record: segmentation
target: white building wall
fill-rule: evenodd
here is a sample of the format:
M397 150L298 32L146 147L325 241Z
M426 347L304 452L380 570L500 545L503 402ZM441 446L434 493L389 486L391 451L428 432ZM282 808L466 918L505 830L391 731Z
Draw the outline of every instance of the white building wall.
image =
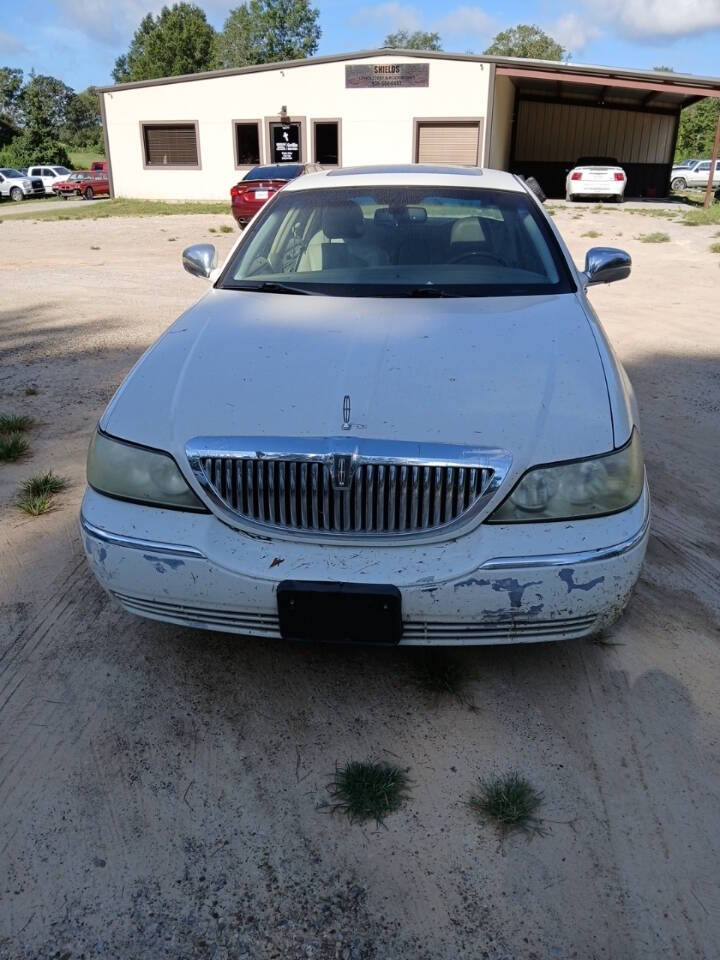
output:
M312 119L341 119L341 153L343 166L376 163L412 163L414 119L487 118L489 64L466 61L429 60L429 87L345 89L345 63L423 63L417 58L395 56L310 64L289 68L105 92L104 101L115 195L148 199L185 199L226 200L231 186L244 175L235 168L232 120L262 120L261 160L268 163L266 118L277 117L284 105L291 119L304 118L303 158L311 160ZM144 169L140 123L145 122L167 122L198 121L201 169L195 170ZM483 122L483 137L489 136Z

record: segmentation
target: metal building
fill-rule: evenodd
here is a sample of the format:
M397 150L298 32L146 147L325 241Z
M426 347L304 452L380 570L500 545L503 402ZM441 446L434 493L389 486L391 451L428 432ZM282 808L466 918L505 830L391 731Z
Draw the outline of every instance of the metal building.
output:
M310 160L326 166L413 162L489 166L535 176L549 196L563 196L565 174L581 155L616 157L628 174L627 196L661 196L667 192L681 108L705 97L720 97L720 79L507 58L386 49L117 85L101 89L103 121L114 195L163 199L226 199L230 188L253 164Z

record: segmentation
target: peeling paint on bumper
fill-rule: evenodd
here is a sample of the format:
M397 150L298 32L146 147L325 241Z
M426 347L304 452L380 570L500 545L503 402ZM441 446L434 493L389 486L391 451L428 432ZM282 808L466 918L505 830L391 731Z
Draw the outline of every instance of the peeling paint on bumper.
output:
M440 645L524 642L585 636L597 633L620 616L639 574L648 540L648 490L634 507L616 516L573 523L480 527L456 539L437 544L358 547L310 544L288 540L258 540L228 528L213 516L165 511L112 500L88 490L82 506L83 541L92 570L103 587L133 613L167 622L247 635L278 637L276 590L282 579L323 580L393 584L401 590L404 630L402 643Z

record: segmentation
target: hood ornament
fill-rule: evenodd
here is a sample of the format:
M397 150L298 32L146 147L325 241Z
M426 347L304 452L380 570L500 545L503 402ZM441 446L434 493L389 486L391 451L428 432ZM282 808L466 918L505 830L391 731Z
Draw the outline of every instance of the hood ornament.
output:
M350 420L351 412L351 406L350 395L345 395L343 401L343 419L342 430L346 431L351 429L351 424Z

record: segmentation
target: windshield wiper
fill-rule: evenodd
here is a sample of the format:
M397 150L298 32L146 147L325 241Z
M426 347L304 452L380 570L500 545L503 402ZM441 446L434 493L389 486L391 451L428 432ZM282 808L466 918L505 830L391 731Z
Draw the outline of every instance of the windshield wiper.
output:
M426 297L430 298L453 297L459 296L457 294L451 293L441 287L430 285L420 286L409 291L405 296L409 297L418 298Z
M312 291L280 282L270 281L263 281L255 284L247 283L234 283L231 288L234 289L272 293L304 295L309 295Z

